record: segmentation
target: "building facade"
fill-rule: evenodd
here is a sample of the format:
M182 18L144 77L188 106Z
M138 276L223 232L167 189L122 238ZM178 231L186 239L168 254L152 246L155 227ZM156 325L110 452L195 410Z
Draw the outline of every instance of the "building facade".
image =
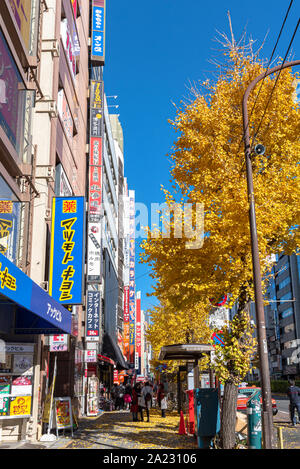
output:
M64 304L49 291L51 255L51 239L53 231L53 201L57 197L84 198L86 190L86 148L88 73L88 48L89 7L85 2L66 0L50 0L46 2L34 0L4 0L0 6L0 39L2 52L0 144L1 217L1 266L4 270L5 278L1 285L0 330L2 353L0 368L1 392L4 396L0 412L0 440L38 439L43 431L44 404L53 373L53 362L56 355L57 368L55 396L69 396L76 410L80 413L80 370L83 364L83 332L82 328L84 300ZM63 336L66 340L62 347Z
M300 360L299 348L300 344L300 256L295 254L289 256L281 254L277 257L277 261L272 270L267 293L269 304L265 309L268 341L270 373L274 378L293 376L299 376L300 372L299 364Z

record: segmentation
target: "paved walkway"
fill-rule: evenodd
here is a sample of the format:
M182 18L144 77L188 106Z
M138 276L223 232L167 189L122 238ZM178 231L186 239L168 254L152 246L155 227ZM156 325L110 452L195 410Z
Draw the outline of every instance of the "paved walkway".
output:
M161 418L161 412L155 409L151 409L150 414L150 422L132 422L132 413L119 411L107 412L96 418L81 418L79 422L79 429L72 435L66 430L65 435L60 434L59 438L53 442L40 442L33 443L25 442L5 443L0 444L0 449L104 449L108 450L117 449L197 449L197 439L190 435L178 435L180 417L177 412L170 414L165 418Z
M175 412L163 418L158 410L152 409L150 415L150 422L133 422L131 413L127 412L108 412L96 419L81 419L79 427L72 440L66 443L63 449L152 449L197 449L197 444L196 439L192 436L178 434L180 416Z

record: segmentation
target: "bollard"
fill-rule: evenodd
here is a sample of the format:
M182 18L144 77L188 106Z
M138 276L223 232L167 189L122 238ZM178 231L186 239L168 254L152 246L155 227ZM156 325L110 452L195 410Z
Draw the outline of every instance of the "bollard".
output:
M283 440L282 427L278 427L277 429L278 437L279 449L283 449Z
M262 435L261 412L261 390L256 390L250 397L247 402L247 413L248 435L248 449L262 449Z

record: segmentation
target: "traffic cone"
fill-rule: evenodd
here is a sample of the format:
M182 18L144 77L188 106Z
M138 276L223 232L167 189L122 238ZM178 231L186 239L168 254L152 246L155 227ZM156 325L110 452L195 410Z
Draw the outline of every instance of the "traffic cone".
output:
M183 412L182 410L180 413L180 417L179 434L182 435L186 435L186 431Z

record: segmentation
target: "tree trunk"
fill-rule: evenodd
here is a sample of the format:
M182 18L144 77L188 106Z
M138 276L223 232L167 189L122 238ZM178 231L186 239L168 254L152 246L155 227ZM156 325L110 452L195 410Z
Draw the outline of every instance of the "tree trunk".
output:
M235 433L236 422L237 402L238 388L234 383L226 382L224 388L224 392L222 408L221 419L221 443L222 449L230 449L234 448L236 442Z

